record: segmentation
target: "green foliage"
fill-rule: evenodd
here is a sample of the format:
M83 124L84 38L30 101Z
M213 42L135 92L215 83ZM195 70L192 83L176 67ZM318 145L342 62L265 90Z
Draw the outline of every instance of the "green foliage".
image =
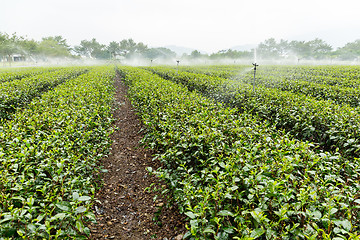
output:
M147 45L141 42L137 43L132 39L131 38L129 39L125 39L121 41L120 42L120 47L122 50L124 54L124 56L130 56L135 53L141 53L147 50Z
M191 91L195 90L207 96L230 105L237 108L242 112L246 112L258 115L261 119L266 119L280 129L284 129L289 133L299 139L315 142L325 150L337 150L350 157L360 157L360 117L357 108L353 108L346 104L338 105L333 101L327 100L319 100L301 93L286 91L282 91L272 88L267 88L265 84L256 86L254 92L252 85L236 80L228 80L214 76L182 72L178 74L173 70L156 68L151 69L164 78L183 84ZM353 91L347 88L340 88L343 90L336 92L334 86L329 92L329 96L337 96L338 99L346 101L357 101L358 97L355 90ZM326 97L327 90L325 85L323 93L318 92ZM351 92L355 94L348 94Z
M226 50L222 50L216 53L211 54L209 57L211 59L224 59L222 58L236 59L245 58L252 59L254 55L253 52L249 51L238 51L230 49Z
M285 91L307 95L319 100L329 100L333 101L337 104L347 104L353 107L360 106L360 93L359 89L360 85L360 68L356 66L277 66L265 65L257 69L255 85L260 86L264 86L268 88L274 88ZM182 67L182 70L193 73L200 73L215 77L227 78L249 84L253 84L254 82L252 69L247 66L228 66L197 67Z
M223 105L202 96L195 91L191 92L185 87L161 78L143 70L121 67L120 72L129 86L129 95L148 131L144 141L159 153L157 157L163 162L163 167L155 171L159 177L167 180L181 211L189 218L188 233L183 237L193 239L356 239L360 233L359 196L360 163L358 158L348 159L341 155L324 152L313 152L311 144L289 138L285 133L275 129L265 121L261 122L258 118L245 113L240 114L236 108L227 108Z
M172 51L169 49L162 47L158 47L160 48L149 48L144 51L143 54L144 57L150 59L159 59L157 58L164 59L172 59L176 57L176 53Z
M39 58L40 55L41 58L48 57L71 57L70 48L67 44L65 39L61 36L47 37L43 38L40 42L33 40L26 39L21 36L17 36L15 32L11 37L5 33L4 34L0 33L0 57L8 60L6 61L11 62L11 57L15 54L19 54L25 57L29 57L33 59Z
M19 111L14 114L12 119L3 123L0 128L0 239L84 239L90 232L86 225L87 221L95 221L95 217L91 210L95 190L93 176L99 169L97 161L105 154L110 145L111 106L114 91L113 87L114 69L107 67L101 67L93 69L89 72L56 87L31 102L24 111ZM64 70L62 72L71 72L75 69ZM62 75L58 70L57 74Z
M70 57L71 55L69 51L69 48L64 39L60 36L56 37L51 37L43 38L41 42L38 45L38 53L39 55L43 55L49 57Z
M21 79L27 77L33 76L49 71L55 70L55 68L42 68L38 67L36 68L30 67L32 68L14 68L8 69L8 68L1 72L0 73L0 84L3 82L8 82L17 79Z
M256 85L261 85L270 88L274 88L285 91L307 95L319 100L330 100L340 105L348 104L353 107L360 107L360 93L359 88L360 68L355 66L329 66L313 67L305 66L298 67L290 66L263 66L257 72ZM252 71L246 75L248 76L233 77L236 79L249 84L253 83Z
M10 62L11 62L11 56L17 52L18 51L17 47L15 43L18 39L14 34L11 38L8 34L4 33L4 34L0 32L0 56L4 61L5 59Z
M92 58L101 59L107 59L114 58L118 55L126 57L130 57L135 54L142 54L147 50L147 46L141 42L135 44L134 40L130 39L127 40L125 39L119 42L112 41L108 46L101 44L94 38L90 41L86 40L82 40L79 46L75 46L74 50L80 55Z
M47 91L56 86L64 82L69 79L74 78L85 72L87 68L79 67L73 68L67 68L65 69L47 72L33 76L16 80L0 83L0 119L9 119L11 114L19 107L30 102L34 98L41 95L43 92Z
M338 55L341 59L346 60L350 60L359 59L360 53L360 39L358 39L353 42L347 43L344 47L340 48L336 51L336 55Z
M111 58L115 58L116 56L121 54L121 51L120 44L114 41L112 41L112 43L111 41L107 47L107 51L110 53L111 57Z
M304 59L309 59L313 58L317 59L321 59L329 57L332 51L332 46L328 44L324 41L318 38L310 41L296 41L296 40L289 42L286 40L281 39L279 43L273 38L269 38L259 44L257 48L259 57L265 59L271 59L283 57L287 55L294 55L299 59L297 60Z
M107 50L105 45L101 44L94 38L90 41L86 40L82 40L79 46L75 46L74 50L80 55L85 56L91 58L100 58L98 59L110 58L110 52Z

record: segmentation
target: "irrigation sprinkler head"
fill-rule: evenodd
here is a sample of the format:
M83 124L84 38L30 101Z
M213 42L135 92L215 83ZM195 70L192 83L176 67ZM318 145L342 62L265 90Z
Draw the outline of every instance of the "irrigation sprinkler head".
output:
M253 92L255 92L255 86L256 76L255 78L256 74L256 70L257 66L259 66L256 62L254 63L252 63L254 67L254 73L253 88Z
M176 59L177 64L176 73L179 74L179 62L181 61L177 60Z

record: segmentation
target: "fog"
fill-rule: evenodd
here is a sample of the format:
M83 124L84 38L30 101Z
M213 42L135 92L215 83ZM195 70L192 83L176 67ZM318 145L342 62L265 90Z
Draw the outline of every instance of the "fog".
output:
M67 58L38 56L28 57L26 61L4 61L4 58L0 63L0 68L29 67L42 67L46 66L50 67L52 66L56 67L61 66L88 66L109 65L140 66L160 66L164 65L173 66L200 66L209 65L207 66L216 65L249 65L249 69L253 69L253 63L257 63L260 67L263 65L360 65L360 59L356 59L351 61L338 60L334 59L302 59L294 55L290 55L285 58L263 58L257 54L252 58L241 58L237 59L229 58L219 58L215 59L205 58L195 58L195 59L179 57L169 58L157 58L151 59L139 56L135 56L126 58L109 60L102 60L82 57L72 58L74 57Z

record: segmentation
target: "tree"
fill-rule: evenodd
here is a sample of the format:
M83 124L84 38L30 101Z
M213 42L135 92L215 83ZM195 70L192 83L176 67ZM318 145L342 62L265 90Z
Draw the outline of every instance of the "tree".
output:
M111 41L107 47L107 49L111 57L111 58L115 58L117 56L115 55L120 55L121 51L120 44L114 41L112 41L112 43Z
M14 33L11 38L8 34L4 33L5 34L0 33L0 55L3 59L4 61L6 58L11 65L12 57L12 55L16 53L18 51L16 46L15 41L18 39L15 33Z
M107 49L105 45L101 44L94 38L90 41L86 40L82 40L79 46L75 46L74 51L80 55L83 56L90 58L102 59L106 59L110 58L110 53Z
M121 49L126 51L129 52L134 52L135 50L136 43L135 43L133 39L129 39L127 40L125 39L120 42L120 47Z
M91 53L93 49L92 48L91 42L87 40L82 40L80 43L80 45L74 47L74 51L81 56L85 56L86 57L91 58Z
M340 48L336 51L336 55L341 59L344 60L353 60L360 57L360 39L358 39L353 42L347 43L344 47Z
M194 58L199 58L203 55L197 50L195 50L191 52L190 57L191 58L196 59Z
M4 60L7 55L6 49L8 44L9 39L7 38L9 38L7 34L5 33L1 33L0 31L0 55L3 59Z
M174 58L176 57L176 53L167 48L161 47L159 48L149 48L142 53L142 54L145 58L152 59L160 58L165 59L169 59Z
M289 48L291 53L295 55L298 59L299 60L303 58L307 58L311 56L311 49L308 42L302 41L294 41L296 40L289 42Z
M212 59L228 58L232 59L249 58L253 56L253 53L249 51L240 51L229 49L227 50L220 50L219 52L211 54L210 57Z
M280 56L279 47L275 39L274 38L270 38L260 43L257 48L257 52L261 58L279 58Z
M63 43L65 42L61 42L57 41L60 40L53 37L46 37L42 39L43 40L38 44L39 54L45 57L70 57L71 55L69 51L69 46Z
M92 56L97 59L110 59L111 57L111 55L109 51L107 50L105 45L101 45L101 47L99 48L95 48L92 53Z
M71 49L69 45L67 44L67 40L65 39L61 36L55 36L53 37L52 36L48 37L42 38L43 41L48 41L46 40L52 41L57 43L57 45L62 46L62 47L67 49L69 50Z
M274 38L269 38L259 44L257 48L257 53L259 54L260 58L278 58L282 56L282 55L288 51L285 50L289 48L288 47L287 41L283 40L281 40L279 44L278 44Z
M120 42L120 44L121 54L126 57L130 57L134 55L135 53L140 54L145 53L148 48L146 45L141 42L137 43L132 39L125 39Z
M28 56L34 56L38 54L39 52L39 43L32 39L33 40L29 40L25 39L23 41L19 42L19 46L21 50L22 48L23 53Z
M289 52L297 56L299 60L305 58L314 58L318 59L325 58L330 56L332 51L332 46L328 44L323 40L316 38L316 39L309 41L291 41L289 44Z
M139 53L143 53L148 49L147 45L143 44L145 43L140 42L136 44L135 48L135 52Z
M318 38L315 39L310 41L309 40L308 44L311 51L311 54L314 58L319 59L324 58L330 56L330 54L332 50L332 46L328 44L324 41Z
M277 49L278 53L280 56L284 56L288 55L289 49L289 42L287 40L281 39L279 43L277 45Z

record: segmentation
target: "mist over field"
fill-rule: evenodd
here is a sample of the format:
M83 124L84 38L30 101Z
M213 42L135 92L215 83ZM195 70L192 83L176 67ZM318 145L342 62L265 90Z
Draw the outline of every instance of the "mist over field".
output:
M263 64L294 64L298 65L313 64L359 64L360 56L360 40L348 43L344 46L335 50L332 46L319 38L309 41L289 41L282 39L278 41L273 38L267 39L247 50L238 50L228 49L209 54L194 50L188 54L184 53L180 55L168 48L162 47L153 48L141 42L136 42L132 39L124 39L120 41L112 41L107 45L99 42L94 38L90 40L82 40L79 45L70 46L65 38L59 35L57 36L43 37L41 41L38 41L14 34L0 33L0 59L3 67L17 66L70 65L93 65L113 63L136 66L174 65L203 65L226 64L250 64L255 62Z

